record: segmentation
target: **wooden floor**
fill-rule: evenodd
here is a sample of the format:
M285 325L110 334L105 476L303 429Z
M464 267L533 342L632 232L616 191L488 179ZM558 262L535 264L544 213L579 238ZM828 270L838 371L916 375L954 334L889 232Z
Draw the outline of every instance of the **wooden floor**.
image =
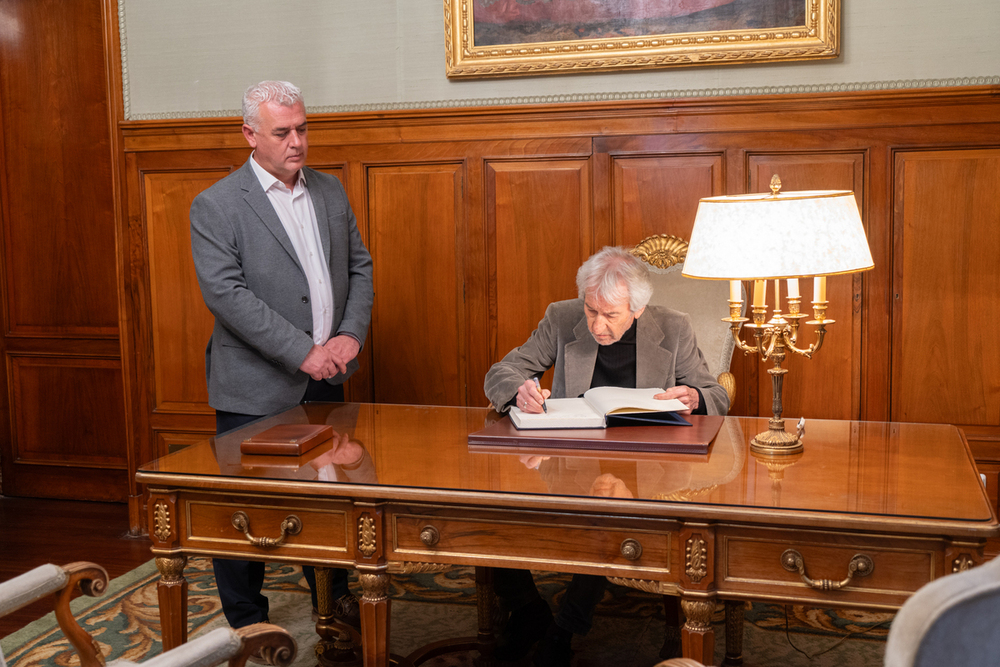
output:
M5 581L45 563L61 565L76 561L91 561L104 567L110 578L115 578L150 560L150 542L147 537L133 538L128 536L128 509L126 504L0 497L0 581ZM0 618L0 638L7 635L53 610L53 598L50 597Z

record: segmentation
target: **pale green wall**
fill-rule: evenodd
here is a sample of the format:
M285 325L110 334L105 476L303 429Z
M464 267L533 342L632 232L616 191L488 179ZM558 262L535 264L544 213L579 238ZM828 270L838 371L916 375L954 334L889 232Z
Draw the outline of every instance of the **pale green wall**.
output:
M657 96L732 94L874 87L916 87L963 84L1000 83L1000 0L844 0L840 58L792 63L678 68L638 72L454 81L445 77L443 0L119 0L127 115L131 119L235 115L242 92L250 83L269 78L289 79L301 87L311 111L332 111L595 99L616 94L632 98L651 91Z

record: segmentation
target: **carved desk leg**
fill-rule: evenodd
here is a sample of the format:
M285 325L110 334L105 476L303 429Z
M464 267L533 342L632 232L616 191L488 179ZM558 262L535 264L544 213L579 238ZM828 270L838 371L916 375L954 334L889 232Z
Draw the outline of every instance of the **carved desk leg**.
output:
M493 569L486 567L475 567L476 581L477 606L478 624L478 641L480 656L479 667L492 667L494 663L493 655L496 643L495 632L495 616L498 612L496 597L493 586Z
M681 633L683 657L692 658L706 665L714 664L714 632L711 625L711 618L715 605L714 600L695 599L697 600L681 599L681 606L687 619Z
M188 584L183 575L183 570L186 563L186 555L169 558L155 558L155 563L160 575L160 580L157 585L157 591L161 622L162 647L165 652L187 642L187 604Z
M355 631L345 624L338 622L334 615L334 605L331 572L329 568L315 567L318 618L316 626L316 631L320 638L314 650L320 667L336 667L351 664L361 664L361 648L356 646L354 640Z
M390 576L383 572L360 572L359 578L363 591L360 607L362 627L362 638L364 667L388 667L389 663L388 641L389 635L390 603L388 596Z
M723 667L741 667L743 663L742 651L744 626L745 608L744 602L739 601L725 600L726 629L726 654L722 663Z

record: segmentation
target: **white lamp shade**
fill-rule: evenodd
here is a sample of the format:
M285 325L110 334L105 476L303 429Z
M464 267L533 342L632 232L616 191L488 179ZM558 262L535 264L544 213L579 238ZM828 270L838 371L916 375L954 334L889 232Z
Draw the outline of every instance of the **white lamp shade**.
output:
M700 201L682 274L694 278L736 280L788 278L842 274L872 269L874 265L854 194L849 191L801 191L702 198Z

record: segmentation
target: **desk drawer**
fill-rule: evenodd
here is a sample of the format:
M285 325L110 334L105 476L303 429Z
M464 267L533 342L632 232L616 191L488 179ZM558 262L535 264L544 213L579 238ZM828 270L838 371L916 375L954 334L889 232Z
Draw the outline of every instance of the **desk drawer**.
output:
M587 572L636 578L676 579L670 576L675 568L672 552L678 530L676 522L576 515L559 515L521 510L486 511L457 507L396 507L390 513L391 546L389 560L417 562L427 561L549 569L571 572Z
M184 529L181 534L182 545L187 551L253 557L310 559L348 559L348 525L351 509L349 502L333 501L318 501L307 498L287 498L217 496L207 494L194 497L188 497L183 500ZM233 524L234 517L241 512L247 528L245 533ZM283 540L282 523L289 520Z
M898 606L913 592L937 576L944 546L940 540L847 534L830 531L760 529L720 526L717 534L718 554L721 576L716 582L720 589L729 592L754 593L759 600L775 596L834 604L849 597L851 604ZM861 568L842 589L836 590L834 586L821 587L824 580L838 584L848 577L850 562L857 556L870 559L870 574L861 576L868 562L860 559ZM806 582L794 565L790 549L800 555L806 577L814 581L813 586Z

